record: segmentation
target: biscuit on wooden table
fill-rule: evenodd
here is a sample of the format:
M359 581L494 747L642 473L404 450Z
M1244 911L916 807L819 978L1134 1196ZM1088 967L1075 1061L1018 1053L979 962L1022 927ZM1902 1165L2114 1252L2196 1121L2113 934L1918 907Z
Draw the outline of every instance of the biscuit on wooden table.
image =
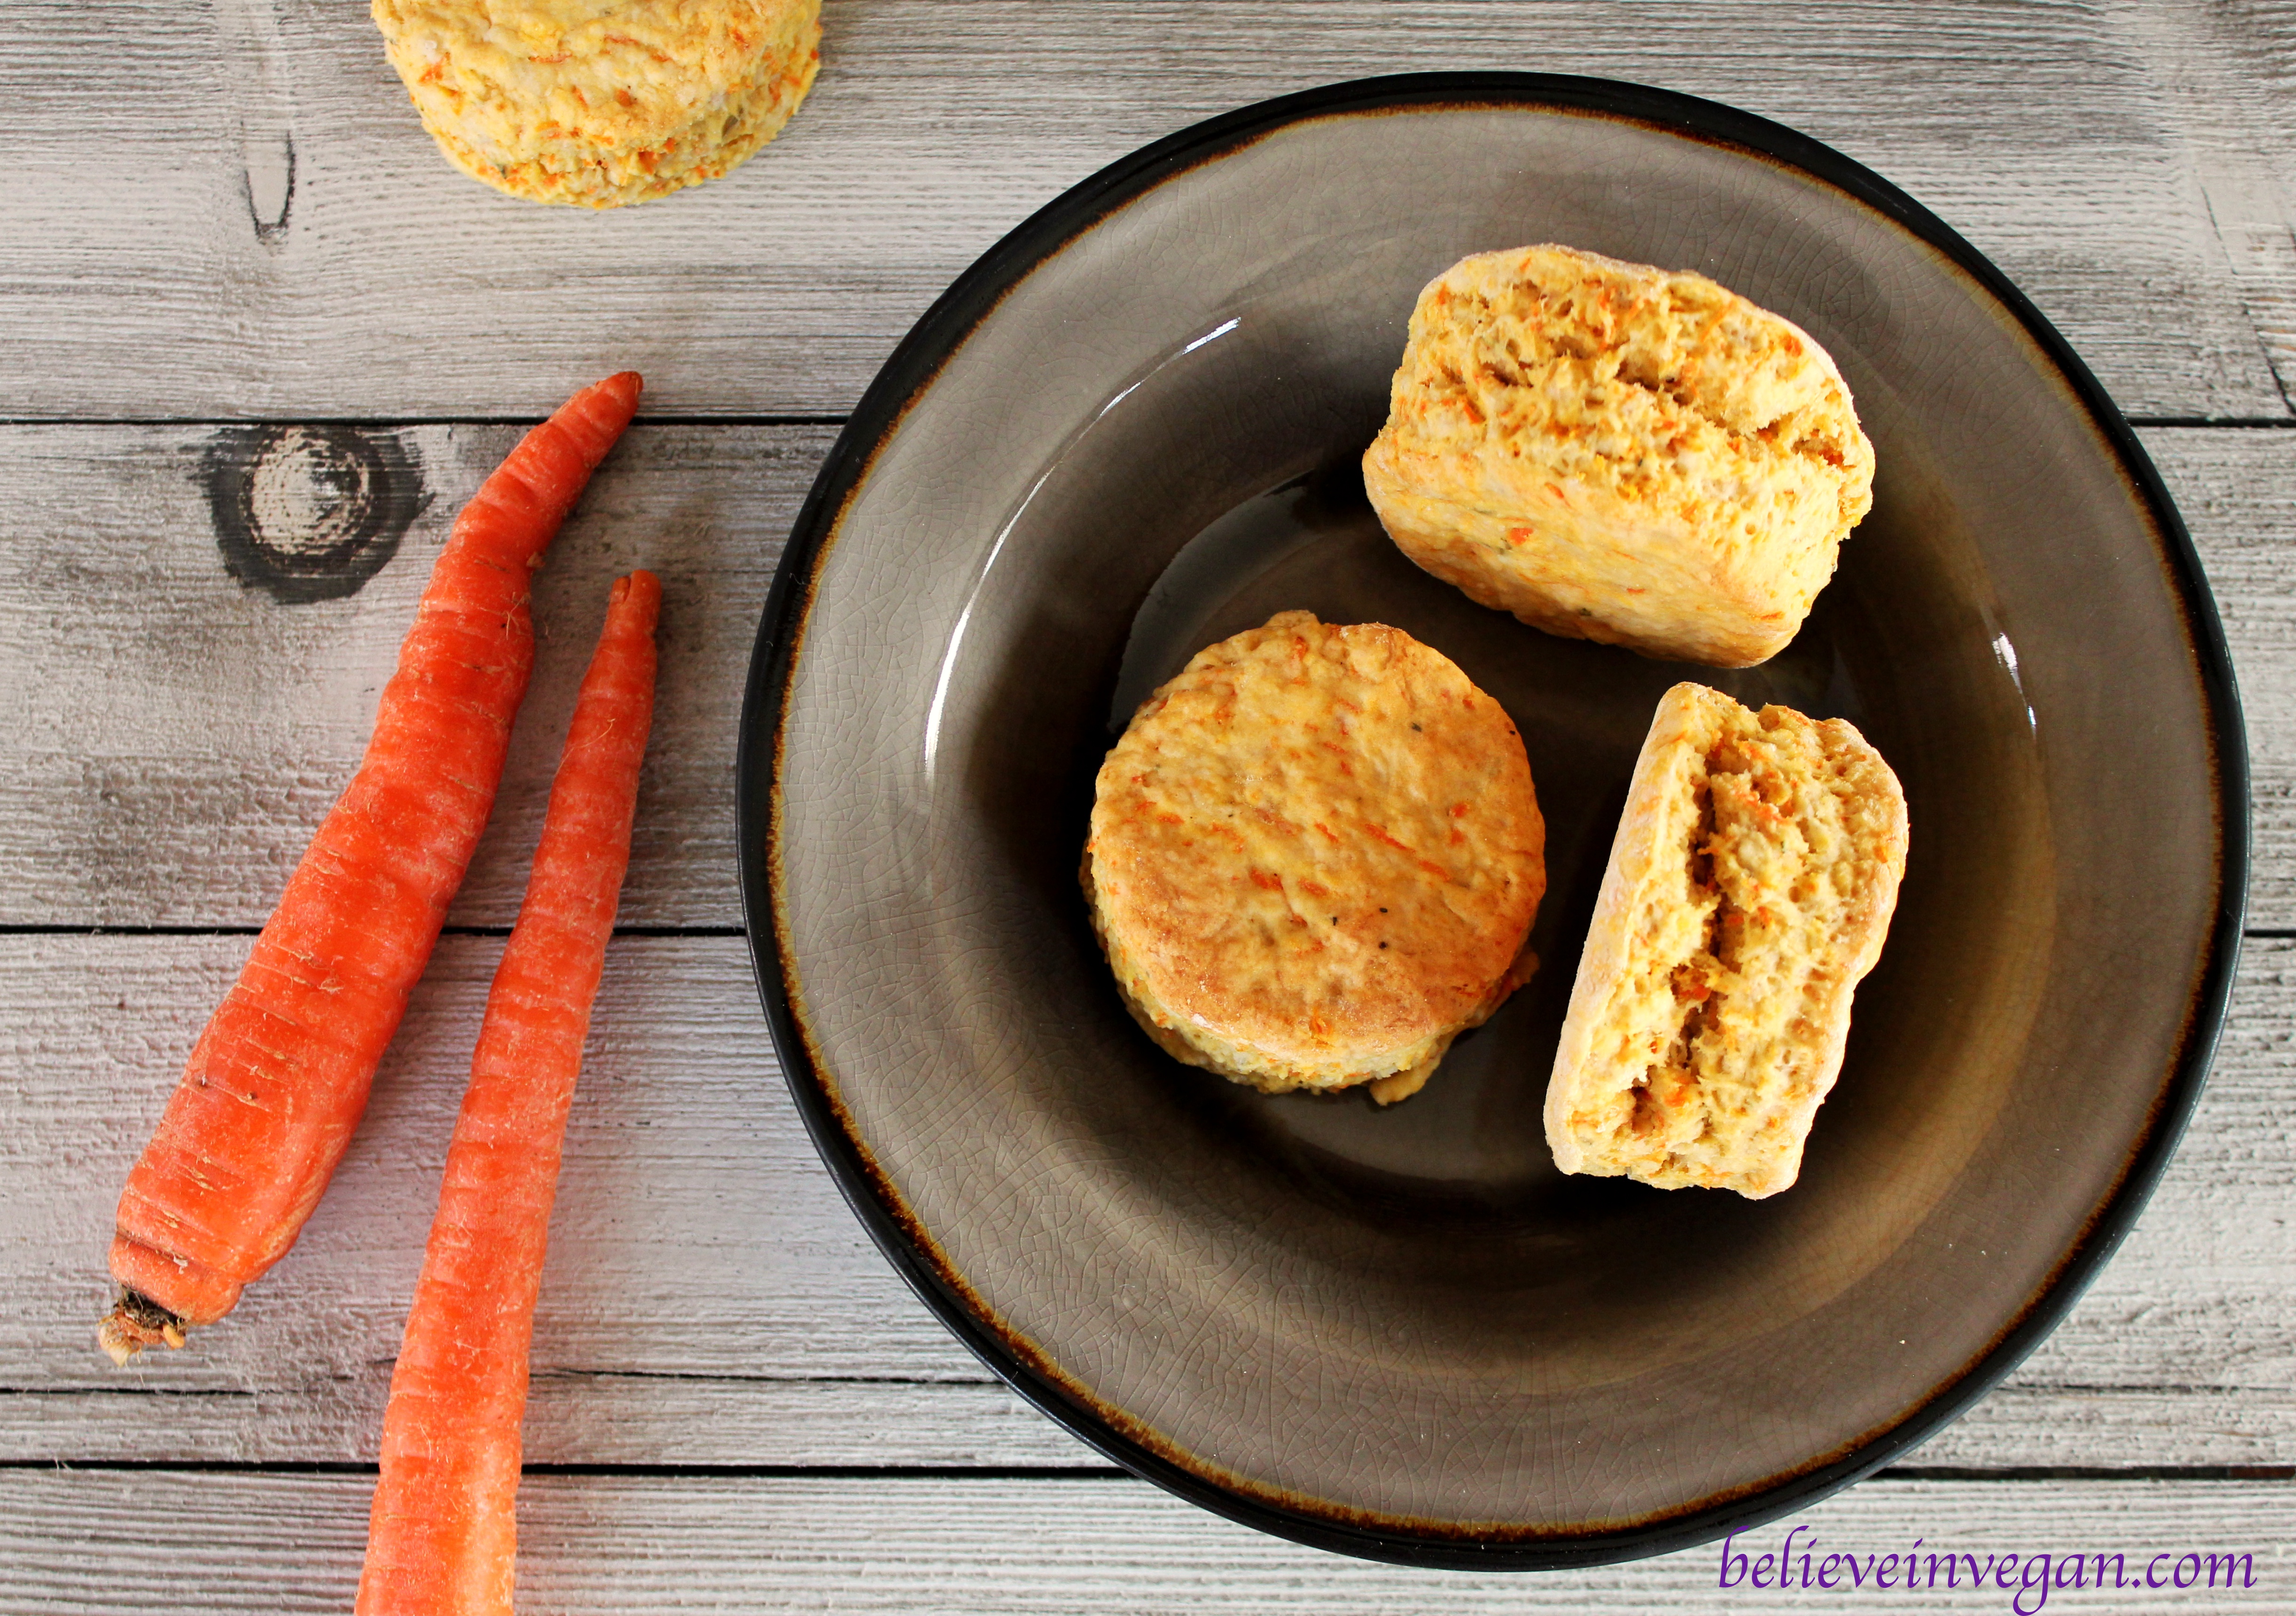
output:
M1099 771L1082 875L1094 923L1128 1008L1152 1038L1177 1058L1270 1092L1368 1086L1382 1104L1416 1091L1459 1032L1484 1021L1529 972L1525 943L1545 887L1544 829L1523 746L1507 715L1444 656L1387 625L1326 626L1306 611L1290 611L1203 651L1142 706Z
M1790 642L1833 570L1841 541L1870 508L1874 455L1834 363L1807 332L1706 278L1547 245L1470 256L1429 284L1416 301L1386 424L1363 459L1365 488L1387 531L1411 560L1477 600L1551 633L1619 644L1652 656L1736 668L1763 661Z
M780 131L806 94L818 69L819 0L372 0L372 14L422 120L449 160L467 173L514 196L603 209L654 198L726 173Z
M1841 1070L1856 987L1878 960L1894 907L1908 849L1906 803L1894 772L1847 720L1815 720L1775 704L1754 713L1719 692L1685 682L1662 697L1637 761L1579 964L1546 1099L1545 1125L1556 1163L1566 1173L1629 1177L1658 1187L1718 1186L1761 1199L1794 1183L1813 1119Z

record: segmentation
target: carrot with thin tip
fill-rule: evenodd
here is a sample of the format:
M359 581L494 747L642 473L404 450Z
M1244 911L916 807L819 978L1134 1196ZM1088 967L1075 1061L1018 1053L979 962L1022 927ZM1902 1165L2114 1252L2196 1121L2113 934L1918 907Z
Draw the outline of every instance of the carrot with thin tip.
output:
M598 648L582 685L520 915L493 981L387 1407L368 1546L355 1609L358 1616L510 1616L515 1571L515 1508L533 1324L566 1123L627 859L640 767L652 718L660 585L643 570L617 582Z
M152 1139L131 1173L118 1210L110 1267L123 1292L98 1340L118 1363L152 1344L182 1345L184 1326L214 1322L291 1246L335 1169L365 1108L373 1077L420 976L490 812L534 653L529 601L531 574L592 473L633 417L642 384L635 372L589 387L526 436L460 514L429 579L358 771L315 835L238 979L198 1041Z

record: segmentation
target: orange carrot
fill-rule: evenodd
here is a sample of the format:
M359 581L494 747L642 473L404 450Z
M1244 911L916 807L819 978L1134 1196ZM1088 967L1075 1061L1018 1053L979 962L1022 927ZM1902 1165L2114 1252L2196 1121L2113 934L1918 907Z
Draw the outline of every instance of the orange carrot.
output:
M582 686L523 904L492 985L418 1284L391 1382L357 1616L510 1616L514 1571L515 1507L532 1328L566 1122L628 854L639 769L652 717L660 585L643 570L617 582L598 648Z
M110 1264L123 1297L98 1336L117 1362L159 1341L180 1347L184 1325L214 1322L291 1246L334 1169L365 1106L373 1076L403 1013L488 816L533 657L529 577L587 480L633 416L642 382L627 372L585 390L526 437L460 514L426 587L358 771L315 836L233 988L200 1038L150 1145L132 1171L119 1208Z

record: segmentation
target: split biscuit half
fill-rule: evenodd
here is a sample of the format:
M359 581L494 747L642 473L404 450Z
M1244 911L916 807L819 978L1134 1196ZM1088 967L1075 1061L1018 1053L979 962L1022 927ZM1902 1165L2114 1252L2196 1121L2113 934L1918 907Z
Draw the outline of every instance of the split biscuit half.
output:
M1503 710L1444 656L1390 626L1324 624L1307 611L1289 611L1203 651L1142 706L1099 771L1081 875L1095 929L1128 1009L1152 1038L1176 1058L1269 1092L1366 1086L1382 1104L1416 1092L1459 1033L1485 1021L1529 972L1526 942L1545 887L1544 829L1522 742Z
M1855 988L1878 960L1894 908L1908 848L1906 802L1893 771L1850 724L1770 706L1754 713L1718 691L1685 682L1662 697L1637 762L1579 964L1546 1095L1544 1123L1556 1164L1566 1173L1629 1177L1657 1187L1717 1186L1761 1199L1794 1184L1814 1116L1841 1068Z
M1385 426L1363 458L1365 489L1389 535L1415 563L1477 600L1550 633L1621 645L1650 656L1734 668L1762 662L1789 644L1834 570L1841 542L1870 507L1874 457L1834 362L1806 332L1706 278L1547 244L1468 257L1426 286L1414 307Z
M819 0L372 0L372 15L423 123L450 162L512 196L602 209L653 199L728 172L775 136L802 102L819 68Z

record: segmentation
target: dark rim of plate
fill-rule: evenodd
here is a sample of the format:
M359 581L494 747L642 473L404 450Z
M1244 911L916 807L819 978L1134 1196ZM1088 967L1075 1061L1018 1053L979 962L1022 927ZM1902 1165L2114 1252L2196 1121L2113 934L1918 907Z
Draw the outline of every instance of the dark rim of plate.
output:
M841 1192L887 1259L953 1333L1033 1405L1124 1468L1224 1517L1316 1547L1408 1565L1497 1571L1581 1567L1672 1552L1756 1528L1866 1476L1952 1422L1989 1390L2054 1328L2128 1233L2169 1160L2201 1092L2222 1024L2240 946L2249 860L2248 763L2234 679L2216 610L2190 538L2154 467L2110 398L2059 333L1997 267L1937 217L1880 176L1809 136L1742 111L1685 94L1603 79L1527 72L1402 74L1337 84L1246 107L1160 140L1089 177L1021 224L962 275L918 321L872 382L824 463L794 525L762 618L750 670L737 746L737 849L747 932L766 1015L797 1107ZM810 607L816 571L850 499L910 406L1004 294L1075 236L1169 179L1292 124L1336 115L1468 108L1556 111L1612 118L1781 165L1827 184L1937 250L2007 310L2061 373L2148 512L2180 595L2195 665L2212 717L2219 845L2217 920L2186 1011L2179 1052L2114 1189L2046 1282L1983 1351L1894 1424L1762 1483L1645 1521L1585 1533L1475 1531L1382 1518L1213 1473L1069 1382L1027 1341L1002 1327L942 1260L850 1128L792 1005L775 900L780 734L784 696Z

